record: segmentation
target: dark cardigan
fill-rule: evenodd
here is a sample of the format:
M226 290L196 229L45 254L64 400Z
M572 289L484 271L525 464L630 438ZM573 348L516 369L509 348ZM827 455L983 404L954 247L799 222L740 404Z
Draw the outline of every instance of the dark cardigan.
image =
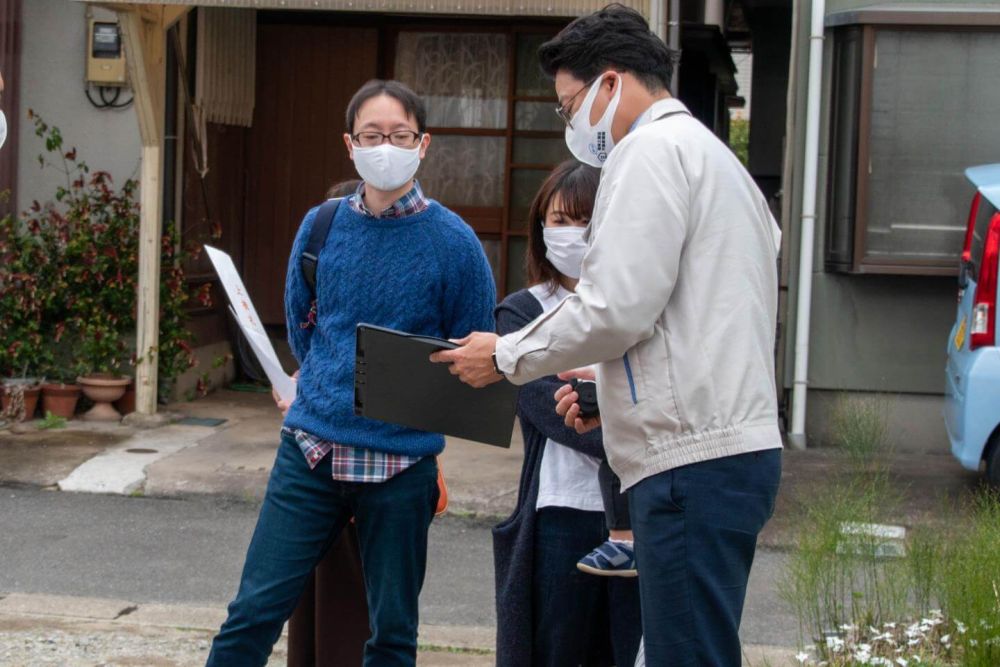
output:
M524 438L525 453L520 480L517 504L513 514L493 529L497 618L497 667L527 667L531 666L533 638L532 599L532 574L536 517L535 507L539 490L539 471L546 440L551 439L590 456L604 459L602 435L599 429L582 435L567 427L555 411L554 393L565 383L552 375L529 383L522 387L518 401L518 413ZM496 309L497 331L502 335L519 330L543 313L542 306L528 290L522 290L508 296ZM612 664L609 656L606 661L589 664Z

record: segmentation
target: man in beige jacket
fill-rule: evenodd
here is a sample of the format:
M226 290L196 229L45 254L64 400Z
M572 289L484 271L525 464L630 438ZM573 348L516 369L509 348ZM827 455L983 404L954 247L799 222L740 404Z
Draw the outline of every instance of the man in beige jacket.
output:
M460 341L463 347L434 356L469 384L479 387L504 378L518 385L555 372L596 364L600 419L580 420L576 394L565 386L559 393L561 414L580 431L602 425L609 462L629 494L639 574L647 665L740 665L738 628L758 533L772 513L782 468L773 359L777 290L776 262L780 233L757 186L729 149L667 92L673 56L638 13L617 5L574 21L538 52L544 71L554 78L569 147L579 159L604 168L577 292L519 332L502 337L480 332Z

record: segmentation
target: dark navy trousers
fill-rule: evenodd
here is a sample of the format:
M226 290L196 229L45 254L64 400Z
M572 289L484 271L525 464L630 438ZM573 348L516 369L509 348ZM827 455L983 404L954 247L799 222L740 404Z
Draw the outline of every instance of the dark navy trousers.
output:
M228 617L214 641L207 664L211 667L252 667L265 665L285 622L290 618L309 575L353 515L356 523L364 575L372 634L365 646L365 667L414 665L416 661L419 593L424 582L428 533L438 496L436 459L430 455L409 468L380 484L333 481L328 459L311 470L293 436L283 435L256 527L247 554L238 593L230 605Z
M776 449L722 458L681 467L646 478L628 490L639 577L644 647L647 667L740 667L741 649L738 633L749 575L759 533L772 514L781 474L781 450Z
M532 667L570 667L611 664L627 667L634 665L641 634L638 586L634 578L603 577L580 572L575 565L580 558L608 537L602 513L562 507L545 507L537 511L534 540L533 585L533 611L534 637L525 637L524 641L532 641Z

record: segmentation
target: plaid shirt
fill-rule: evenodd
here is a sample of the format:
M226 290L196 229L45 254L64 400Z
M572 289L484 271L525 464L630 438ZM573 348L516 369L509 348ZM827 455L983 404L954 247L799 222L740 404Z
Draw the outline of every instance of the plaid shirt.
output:
M390 206L376 215L368 209L364 202L363 196L365 191L365 185L362 181L355 193L349 197L348 202L352 209L360 214L378 218L395 219L417 214L428 208L429 204L419 184L415 179L413 188Z
M347 446L323 440L301 430L283 429L294 437L310 468L314 469L331 451L332 475L334 480L350 482L383 482L418 462L421 458ZM366 206L363 199L364 183L359 186L357 191L349 197L348 204L358 213L372 217L394 219L416 214L426 210L429 204L418 183L414 180L414 186L408 193L377 215L373 214Z
M301 430L283 429L283 431L292 435L303 453L310 468L314 469L331 451L332 478L339 481L352 482L382 482L405 470L422 458L395 454L341 445L320 439Z

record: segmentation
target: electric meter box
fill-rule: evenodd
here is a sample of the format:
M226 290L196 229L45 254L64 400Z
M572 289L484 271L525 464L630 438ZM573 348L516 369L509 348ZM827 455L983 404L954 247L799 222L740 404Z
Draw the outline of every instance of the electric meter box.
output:
M120 29L117 22L90 20L88 26L86 82L101 86L127 86L127 80L125 58Z

